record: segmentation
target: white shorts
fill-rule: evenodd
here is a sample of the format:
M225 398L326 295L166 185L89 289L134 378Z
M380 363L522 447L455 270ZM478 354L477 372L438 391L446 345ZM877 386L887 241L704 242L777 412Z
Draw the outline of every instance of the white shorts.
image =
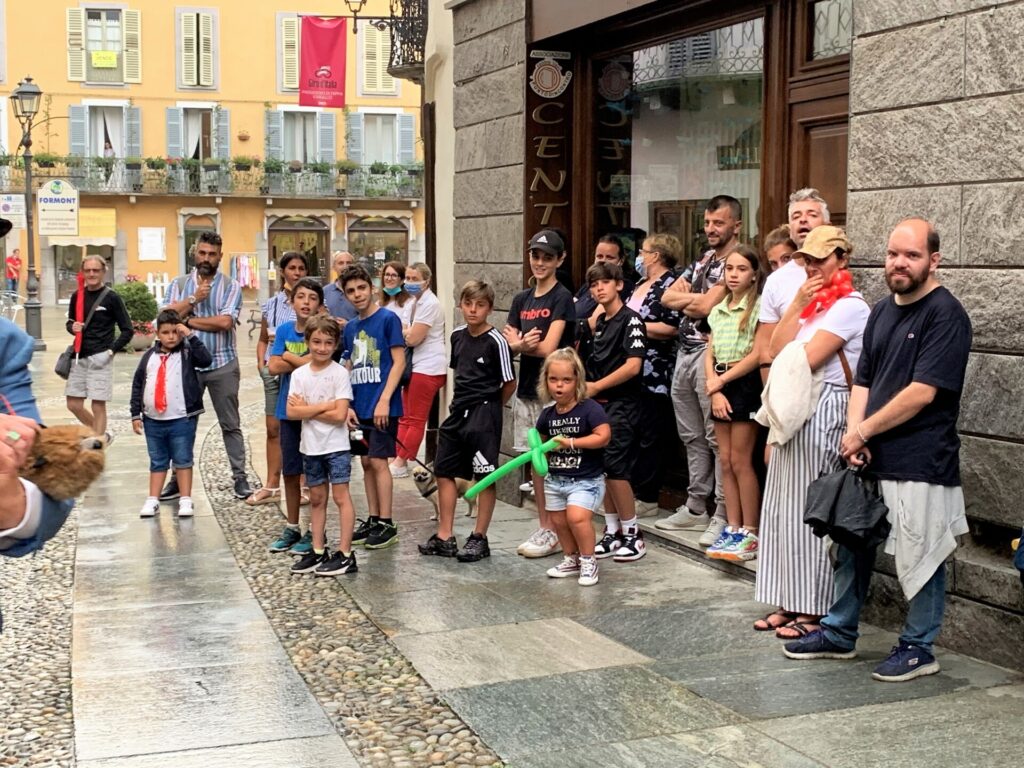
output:
M74 361L66 384L65 397L83 398L107 402L112 399L113 391L113 356L107 350L88 357L81 357Z

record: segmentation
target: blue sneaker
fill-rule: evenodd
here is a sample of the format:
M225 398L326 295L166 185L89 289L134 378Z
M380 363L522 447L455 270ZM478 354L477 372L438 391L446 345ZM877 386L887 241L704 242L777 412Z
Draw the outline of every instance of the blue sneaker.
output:
M301 536L297 529L286 526L279 537L269 546L269 551L274 552L283 552L287 551L301 539Z
M887 658L875 668L872 674L872 679L888 682L901 682L908 681L917 677L934 674L940 671L940 665L932 654L917 646L900 641L898 645L894 646Z
M289 548L288 553L292 555L303 556L313 551L312 538L311 531L307 530L307 532L294 544Z
M848 649L837 645L829 640L821 628L810 632L805 636L797 640L785 644L783 648L784 655L790 658L803 660L816 659L854 659L857 655L856 649Z
M727 551L730 547L734 548L737 547L744 537L738 530L734 530L727 527L722 532L716 540L706 551L706 555L710 558L717 559L721 558L723 553Z

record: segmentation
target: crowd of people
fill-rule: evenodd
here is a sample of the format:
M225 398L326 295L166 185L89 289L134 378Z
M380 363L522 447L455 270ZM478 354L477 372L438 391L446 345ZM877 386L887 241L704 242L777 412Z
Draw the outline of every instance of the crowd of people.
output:
M293 554L292 572L336 575L358 571L354 546L379 550L398 541L392 506L394 477L406 477L422 443L428 414L452 370L449 415L440 426L435 464L439 515L436 533L418 547L422 554L474 562L490 556L487 534L497 500L493 485L479 493L474 530L460 546L452 530L460 480L485 478L499 466L505 404L510 402L512 450L526 451L530 429L558 442L545 477L521 478L536 500L538 527L517 550L523 557L563 556L546 575L598 584L600 559L634 563L647 553L638 517L655 513L677 434L685 449L689 485L684 504L654 525L663 530L695 531L710 558L741 561L759 558L755 597L773 609L752 628L777 634L792 659L854 656L858 620L876 551L830 550L803 522L807 486L831 471L868 464L888 507L894 530L886 544L911 607L898 645L873 674L881 680L904 680L939 670L931 649L942 619L945 561L966 529L955 426L971 338L970 320L957 300L937 282L939 236L930 222L911 218L899 223L888 239L884 276L891 295L870 308L848 271L853 246L843 229L831 225L827 203L815 189L802 189L790 196L788 222L769 232L760 250L741 242L742 204L726 194L710 199L703 216L708 249L693 264L681 264L685 250L674 235L654 233L640 241L633 264L626 264L626 245L614 234L599 238L584 283L574 295L560 275L567 253L564 233L545 228L529 240L530 286L513 298L504 328L490 325L495 289L482 279L462 285L457 304L464 323L452 331L446 353L443 307L431 290L431 272L425 264L384 263L380 284L346 252L335 256L336 281L324 286L307 276L302 254L286 253L278 264L283 288L265 304L256 363L266 393L267 477L255 492L248 485L238 411L239 366L233 331L242 300L239 284L220 272L221 238L205 233L196 245L196 271L171 283L158 324L158 342L140 361L132 392L132 425L148 440L151 482L141 516L155 515L160 502L180 496L179 515L192 514L189 494L196 419L209 388L233 472L235 495L254 506L284 497L287 523L268 549ZM107 324L104 333L72 312L68 331L105 338L104 353L125 341L111 332L117 312L96 313ZM348 487L352 456L361 457L367 502L366 519L357 521ZM340 540L329 546L324 531L329 496L339 510ZM79 373L86 394L105 401L109 392L92 393L101 363ZM86 274L89 301L106 300ZM603 514L604 529L595 537L591 519ZM84 394L69 381L69 406ZM78 417L104 425L95 409Z

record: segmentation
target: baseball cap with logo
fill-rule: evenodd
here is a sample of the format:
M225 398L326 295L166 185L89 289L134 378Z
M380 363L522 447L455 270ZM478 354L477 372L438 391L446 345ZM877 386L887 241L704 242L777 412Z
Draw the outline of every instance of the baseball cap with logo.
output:
M550 230L541 230L530 239L528 250L538 250L554 256L560 256L565 249L564 244L561 238L558 234Z
M853 247L842 228L830 225L820 225L811 230L808 234L801 248L796 251L794 255L799 254L817 260L824 260L837 249L841 249L848 257L852 252Z

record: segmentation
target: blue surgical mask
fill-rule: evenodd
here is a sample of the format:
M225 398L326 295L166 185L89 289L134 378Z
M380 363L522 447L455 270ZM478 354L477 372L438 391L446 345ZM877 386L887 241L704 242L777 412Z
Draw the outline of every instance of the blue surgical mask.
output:
M634 265L637 272L642 278L646 277L646 268L644 264L643 254L638 254L635 259Z
M385 294L389 296L395 296L399 294L402 290L402 286L400 284L399 286L389 287L386 286L382 289Z
M418 282L404 282L405 291L411 295L417 295L421 293L423 289L423 284Z

